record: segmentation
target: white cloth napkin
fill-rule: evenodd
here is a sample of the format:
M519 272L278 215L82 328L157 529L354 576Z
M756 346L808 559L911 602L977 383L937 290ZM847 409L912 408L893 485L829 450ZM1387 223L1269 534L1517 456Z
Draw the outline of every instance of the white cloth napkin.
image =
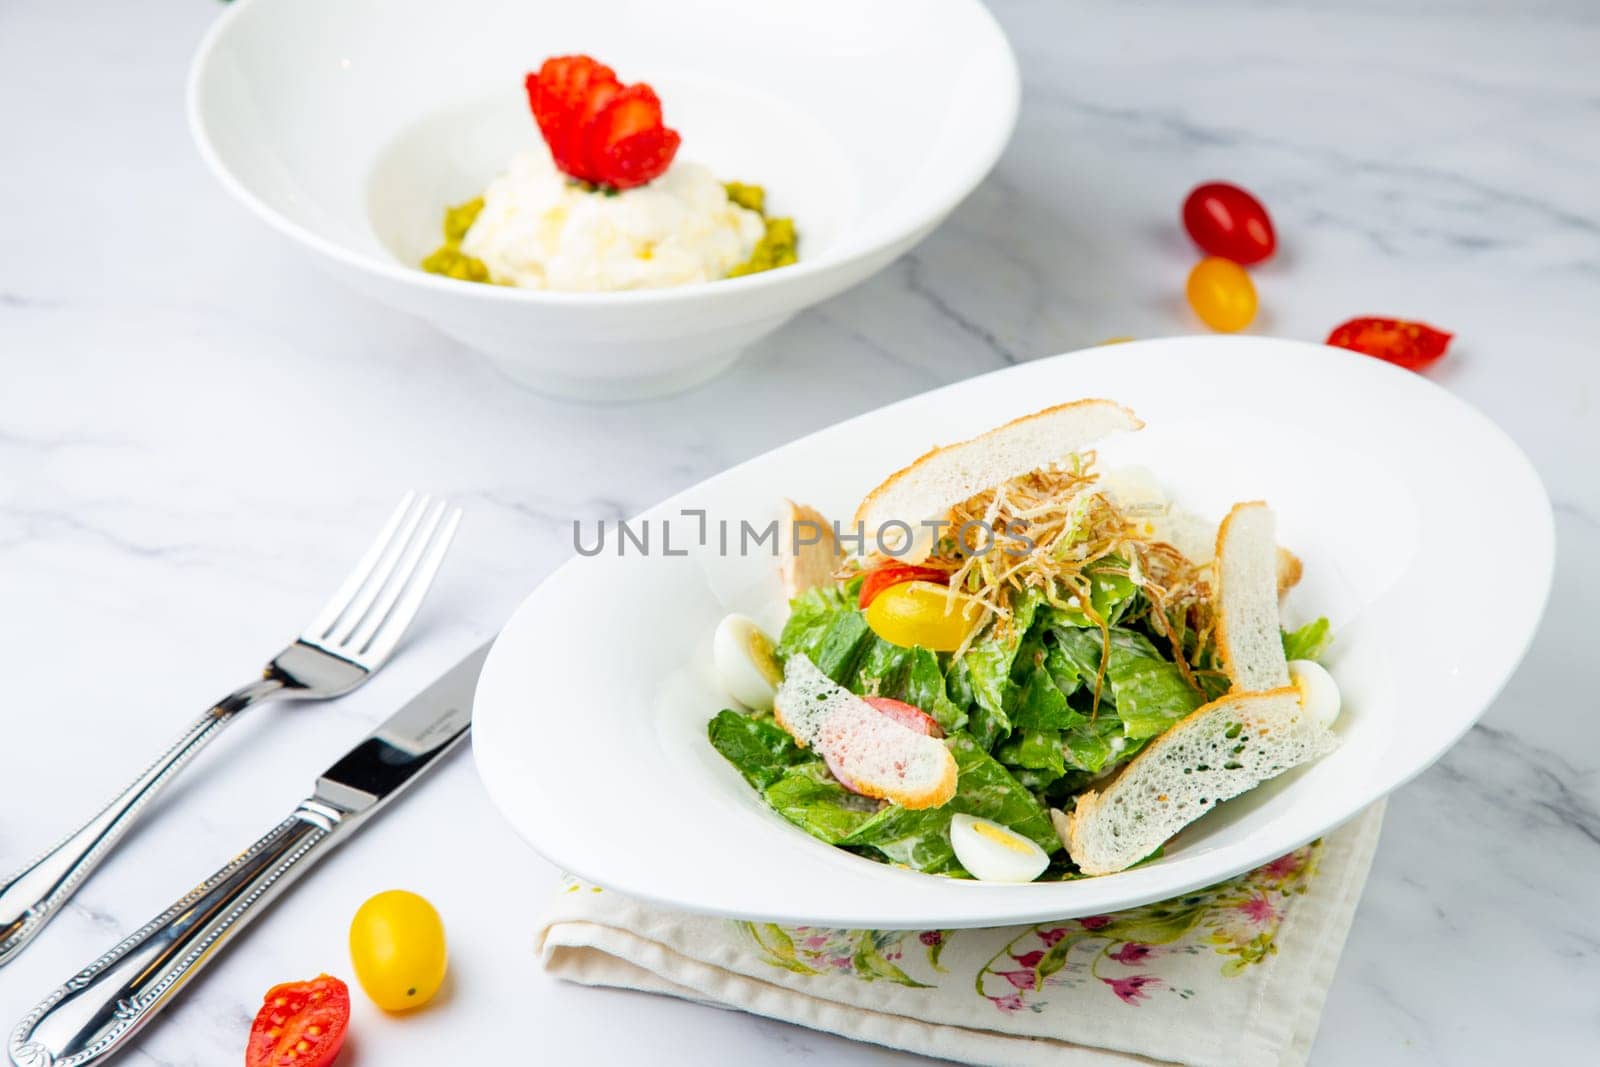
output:
M1376 846L1382 819L1381 803L1325 838L1231 881L1166 902L1112 914L1029 926L949 931L866 931L756 924L685 915L651 907L570 879L537 936L545 970L573 982L649 991L746 1011L878 1044L975 1064L1050 1065L1181 1063L1205 1067L1264 1067L1305 1062Z

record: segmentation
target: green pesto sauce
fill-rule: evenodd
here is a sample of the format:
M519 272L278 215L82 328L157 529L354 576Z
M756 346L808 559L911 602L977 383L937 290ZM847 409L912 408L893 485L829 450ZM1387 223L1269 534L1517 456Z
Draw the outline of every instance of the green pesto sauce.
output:
M792 218L770 218L765 215L765 192L762 186L729 181L725 186L729 199L739 206L762 215L766 228L748 260L730 270L727 277L731 278L760 272L795 263L798 257L798 236Z
M460 244L483 208L484 201L481 196L456 206L447 208L443 225L444 243L421 262L424 271L462 280L487 283L491 280L487 267L478 259L460 252Z
M741 207L765 215L765 195L763 186L745 184L738 182L726 182L724 186L730 201Z
M754 249L749 260L733 268L727 276L731 278L765 271L795 263L797 259L798 236L791 218L766 218L766 232Z
M797 262L798 234L791 218L768 218L765 214L765 192L762 186L729 181L725 186L729 200L739 206L762 215L766 228L748 260L729 271L727 277L736 277L765 271ZM460 245L484 206L482 196L446 209L443 225L444 243L421 262L421 268L427 272L472 282L493 283L483 261L461 252Z

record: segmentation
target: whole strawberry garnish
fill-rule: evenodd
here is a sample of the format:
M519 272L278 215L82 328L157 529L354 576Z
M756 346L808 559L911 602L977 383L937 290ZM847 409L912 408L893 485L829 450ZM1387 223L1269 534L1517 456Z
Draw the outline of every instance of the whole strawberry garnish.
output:
M664 125L659 98L647 84L621 85L612 69L585 55L552 57L525 80L531 108L558 168L575 179L621 189L648 183L668 168L682 139Z

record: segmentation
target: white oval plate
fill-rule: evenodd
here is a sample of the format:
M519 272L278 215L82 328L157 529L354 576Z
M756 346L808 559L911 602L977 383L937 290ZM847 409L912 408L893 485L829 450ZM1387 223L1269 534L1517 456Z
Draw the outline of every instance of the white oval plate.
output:
M659 905L743 919L866 928L947 928L1029 922L1107 912L1177 895L1258 866L1331 830L1427 767L1473 724L1519 663L1543 610L1553 568L1553 523L1548 499L1529 461L1508 437L1472 407L1422 378L1367 357L1306 343L1244 338L1181 338L1103 347L1012 368L922 395L827 429L743 464L649 510L651 556L629 550L573 559L544 582L515 613L488 658L477 693L473 750L486 789L520 834L551 861L578 876ZM1103 465L1145 464L1184 507L1219 517L1233 501L1265 498L1278 514L1280 540L1304 559L1306 577L1285 603L1289 623L1329 615L1336 638L1327 662L1346 698L1335 753L1222 806L1182 832L1155 862L1115 875L1063 883L1004 885L947 879L878 864L819 842L780 818L706 742L706 721L729 703L712 676L709 644L715 623L730 610L752 615L776 632L786 612L770 554L737 554L739 521L764 527L786 495L846 520L865 491L934 444L956 441L1045 405L1092 395L1127 403L1148 423L1144 431L1102 442ZM1488 594L1484 559L1516 561ZM683 509L705 509L710 543L697 545L698 519ZM719 552L719 520L731 523L730 553ZM673 552L663 555L662 530L668 519Z

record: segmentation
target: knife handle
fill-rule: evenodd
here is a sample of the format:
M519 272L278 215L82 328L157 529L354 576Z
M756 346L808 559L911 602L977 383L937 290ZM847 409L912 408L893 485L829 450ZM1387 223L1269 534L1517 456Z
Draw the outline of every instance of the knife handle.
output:
M52 992L18 1023L8 1041L11 1060L19 1067L79 1067L114 1055L192 979L226 942L345 835L338 831L352 825L350 814L323 801L308 799L287 819L182 899Z

